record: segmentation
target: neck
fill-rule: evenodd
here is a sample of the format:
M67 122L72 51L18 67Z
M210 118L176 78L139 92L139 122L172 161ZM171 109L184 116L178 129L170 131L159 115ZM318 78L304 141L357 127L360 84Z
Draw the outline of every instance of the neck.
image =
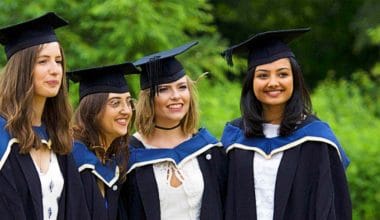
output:
M33 102L33 107L32 105L33 111L32 125L36 126L40 126L41 124L42 116L44 109L46 101L46 98L42 98L34 97Z
M165 127L157 125L155 125L155 128L163 130L172 130L177 128L180 127L181 123L180 121L177 125L170 127Z
M265 121L272 124L281 124L283 117L284 108L281 106L273 106L269 108L263 108L263 116Z
M178 127L171 130L164 130L156 128L154 129L152 133L149 137L145 137L143 138L146 143L157 147L168 148L173 148L186 140L189 136L189 135L184 133L180 127Z
M107 151L114 139L106 137L104 137L106 138L101 140L102 146L103 147L105 151Z

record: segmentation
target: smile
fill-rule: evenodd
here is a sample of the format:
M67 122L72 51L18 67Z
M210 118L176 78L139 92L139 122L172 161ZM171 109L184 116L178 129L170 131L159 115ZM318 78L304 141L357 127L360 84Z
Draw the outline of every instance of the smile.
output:
M167 106L169 107L168 108L172 110L176 110L182 108L183 104L171 104Z
M128 120L125 118L119 118L121 119L116 119L116 122L121 125L124 126L128 125Z
M273 90L269 91L265 91L266 94L272 97L276 97L282 93L284 91L282 90Z

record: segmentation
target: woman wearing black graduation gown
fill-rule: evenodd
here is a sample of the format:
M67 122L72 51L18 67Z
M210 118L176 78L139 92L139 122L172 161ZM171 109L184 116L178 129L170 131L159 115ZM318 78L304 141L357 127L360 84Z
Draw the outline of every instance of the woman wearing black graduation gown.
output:
M258 34L246 41L228 49L223 53L230 62L233 54L248 54L248 72L243 85L240 105L242 117L227 124L223 132L222 141L229 158L226 206L226 220L245 219L290 219L294 220L317 219L351 219L351 203L344 169L348 164L348 160L338 141L327 124L312 115L311 101L302 76L301 70L287 43L310 29L302 29L271 31Z
M73 71L68 73L70 78L74 81L79 81L80 99L79 105L75 113L74 122L74 135L75 141L73 153L82 181L84 188L88 210L92 219L107 220L113 220L117 219L119 194L121 184L125 181L127 158L127 140L131 122L134 117L134 110L132 98L125 80L124 75L138 72L131 62L122 64L99 67Z
M220 142L204 128L197 130L198 112L194 82L187 76L180 62L174 57L194 46L197 42L192 42L168 51L157 53L143 58L135 62L136 66L143 67L140 80L141 90L137 106L136 119L136 127L137 131L132 137L129 145L130 151L127 180L122 190L122 197L129 220L154 219L179 219L183 220L198 219L223 219L223 195L225 182L224 153Z
M71 108L68 104L63 51L53 30L68 23L55 14L51 12L40 17L21 23L0 29L0 42L4 45L8 61L2 72L0 80L0 185L0 219L34 219L38 220L47 219L90 219L85 207L85 200L82 185L71 154L72 138L70 131Z

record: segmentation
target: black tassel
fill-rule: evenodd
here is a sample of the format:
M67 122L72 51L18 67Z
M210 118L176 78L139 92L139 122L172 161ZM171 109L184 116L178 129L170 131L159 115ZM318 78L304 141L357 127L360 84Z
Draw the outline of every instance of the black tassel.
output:
M229 66L233 66L232 51L232 49L227 49L224 53L224 57L226 61Z

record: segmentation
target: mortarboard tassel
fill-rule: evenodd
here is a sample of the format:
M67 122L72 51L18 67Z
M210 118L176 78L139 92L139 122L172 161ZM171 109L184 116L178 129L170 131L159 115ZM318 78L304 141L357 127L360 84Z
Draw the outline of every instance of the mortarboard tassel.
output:
M224 57L226 61L229 66L233 66L232 53L232 49L227 49L224 53Z

